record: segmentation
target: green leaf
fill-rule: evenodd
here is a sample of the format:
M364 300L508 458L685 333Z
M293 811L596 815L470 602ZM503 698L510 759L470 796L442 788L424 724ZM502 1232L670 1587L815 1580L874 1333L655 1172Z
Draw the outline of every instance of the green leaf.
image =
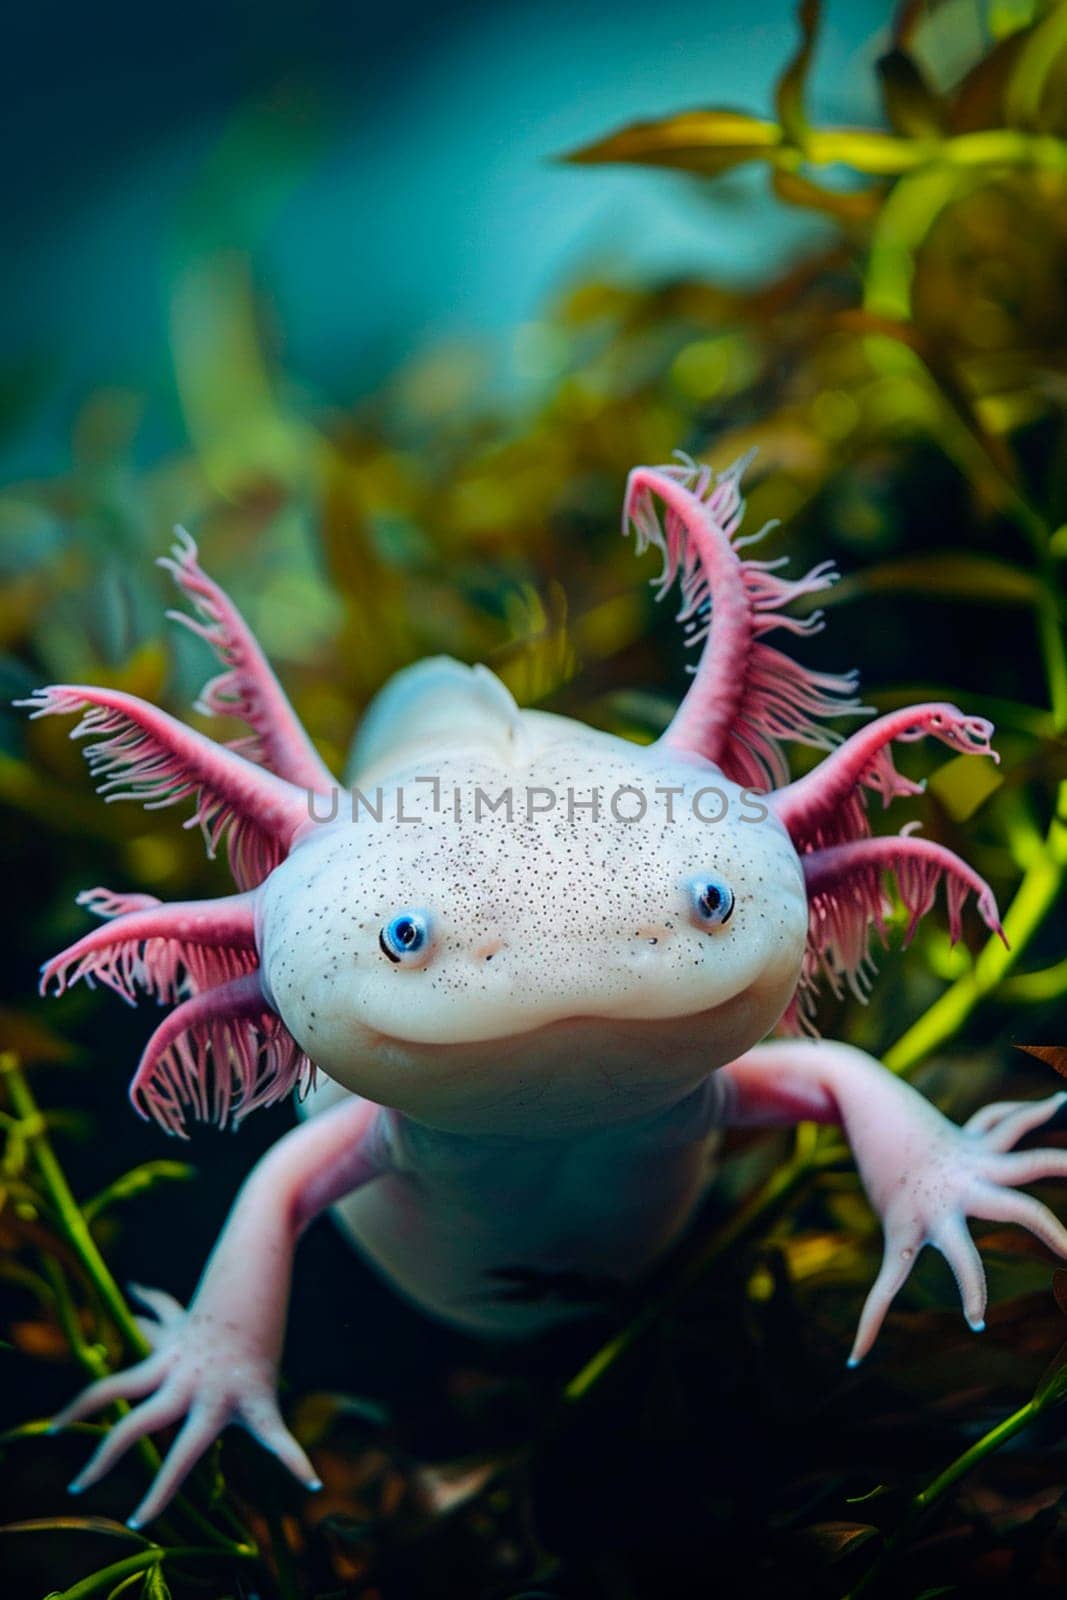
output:
M756 159L765 159L779 148L782 133L777 124L726 107L681 112L662 119L634 123L602 139L568 154L562 159L575 164L631 163L681 169L712 176Z
M121 1595L128 1593L131 1588L141 1580L141 1572L134 1572L122 1580L111 1589L106 1596L106 1600L118 1600Z
M124 1174L82 1205L82 1211L87 1220L92 1221L116 1202L135 1197L155 1187L158 1182L170 1180L187 1181L196 1176L196 1168L188 1164L165 1159L157 1159L142 1164Z
M796 53L780 77L775 92L776 111L785 138L799 149L805 150L810 129L804 105L806 84L820 19L821 0L801 0L798 10L798 19L803 36Z
M161 1566L157 1563L146 1572L141 1592L142 1600L170 1600L171 1592L162 1573Z

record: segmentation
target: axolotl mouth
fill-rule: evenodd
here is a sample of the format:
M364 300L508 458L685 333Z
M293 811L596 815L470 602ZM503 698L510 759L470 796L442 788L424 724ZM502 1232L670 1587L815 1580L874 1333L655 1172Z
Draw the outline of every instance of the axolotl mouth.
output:
M770 1030L788 1002L792 979L770 986L746 986L714 1006L682 1015L652 1017L564 1014L516 1031L446 1041L408 1038L360 1022L350 1026L342 1042L313 1037L316 1060L333 1080L345 1087L436 1126L464 1131L532 1132L542 1124L552 1130L615 1122L675 1103L708 1076L709 1071L738 1055L753 1037Z

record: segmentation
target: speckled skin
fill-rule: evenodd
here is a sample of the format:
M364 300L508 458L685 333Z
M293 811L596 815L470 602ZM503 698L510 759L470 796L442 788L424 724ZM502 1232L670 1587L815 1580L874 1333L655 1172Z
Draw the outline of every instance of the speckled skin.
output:
M520 713L475 717L472 703L458 750L427 745L399 769L358 778L363 793L402 794L415 823L375 822L364 809L312 830L263 887L259 925L262 973L274 1005L296 1038L336 1084L387 1106L391 1173L343 1201L340 1213L362 1249L423 1307L482 1332L524 1332L573 1310L549 1298L522 1304L500 1296L500 1272L624 1277L646 1266L685 1225L707 1177L708 1070L736 1056L770 1030L795 991L805 940L808 907L799 860L781 822L707 763L625 743L561 719ZM378 932L399 907L422 908L432 921L434 946L423 964L393 964L381 955ZM697 926L688 883L709 870L737 888L733 914L722 928ZM476 790L492 796L511 790L513 815L474 813ZM440 780L440 810L417 780L422 773ZM599 791L599 817L566 802L591 796ZM527 789L545 806L554 810L527 818ZM670 1160L649 1160L658 1143L671 1147ZM310 1105L337 1103L331 1085ZM468 693L468 681L456 675L455 694Z
M723 619L673 727L649 748L518 707L492 673L438 660L400 675L370 710L355 750L354 777L364 795L384 794L385 820L331 814L331 783L238 613L196 565L195 545L180 545L171 568L211 622L203 631L228 668L224 680L257 737L256 766L117 691L57 686L30 702L38 716L90 706L91 725L113 736L95 759L140 797L197 795L198 815L247 829L230 857L243 894L215 903L163 908L149 898L92 891L87 903L111 921L46 966L45 983L96 975L126 994L139 983L180 1004L154 1036L134 1082L165 1125L178 1132L183 1106L207 1112L205 1049L233 1072L249 1104L293 1086L305 1053L330 1079L304 1104L309 1116L273 1148L248 1177L187 1311L161 1291L143 1291L153 1352L135 1366L89 1387L55 1422L57 1428L118 1398L141 1401L110 1432L72 1489L93 1485L134 1440L185 1416L185 1423L131 1525L156 1517L226 1423L241 1421L310 1488L315 1468L282 1422L275 1395L295 1244L307 1223L332 1205L364 1253L400 1290L432 1313L486 1334L518 1334L575 1311L553 1282L630 1280L665 1252L693 1217L721 1126L814 1120L842 1124L885 1233L885 1262L863 1310L851 1360L863 1357L922 1246L932 1242L953 1267L969 1323L982 1327L986 1280L966 1217L1019 1222L1064 1256L1067 1231L1045 1207L1013 1186L1067 1173L1067 1151L1010 1149L1065 1101L988 1106L961 1129L860 1050L810 1039L763 1042L818 966L860 984L882 870L893 866L914 919L928 909L940 876L955 884L949 922L972 891L990 928L999 927L989 888L957 856L909 836L867 837L862 785L890 798L915 792L886 758L889 741L932 733L953 748L988 752L989 725L939 703L870 724L800 781L760 797L739 782L787 736L816 742L805 718L844 682L798 672L758 642L795 589L736 558L737 480L688 468L638 469L630 483L671 507L664 545L695 607L703 597ZM399 913L419 913L429 933L413 959L390 959L384 929ZM732 914L710 925L694 903L693 883L711 876L733 896ZM518 815L474 809L476 791L495 797L510 787ZM620 793L645 797L646 816L630 822L610 804ZM697 814L700 793L711 788L722 798ZM232 1099L225 1083L215 1113L224 1120ZM213 685L215 709L232 703Z

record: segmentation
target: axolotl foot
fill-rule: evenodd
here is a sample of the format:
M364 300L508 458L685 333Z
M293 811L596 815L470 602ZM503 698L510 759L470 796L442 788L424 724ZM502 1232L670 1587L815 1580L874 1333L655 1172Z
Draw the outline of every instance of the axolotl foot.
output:
M951 1121L907 1082L862 1050L838 1041L792 1039L764 1043L722 1069L718 1077L718 1121L728 1125L769 1125L807 1120L840 1125L851 1145L865 1191L882 1224L885 1245L882 1265L862 1311L849 1362L854 1367L870 1350L893 1302L925 1245L932 1244L946 1259L956 1279L966 1319L976 1332L983 1327L987 1292L984 1267L968 1227L969 1217L1024 1226L1058 1256L1067 1257L1067 1228L1036 1198L1015 1192L1018 1185L1067 1177L1067 1149L1013 1150L1020 1139L1046 1124L1067 1102L1067 1091L1037 1102L1000 1102L981 1109L962 1127Z
M1016 1152L1012 1148L1022 1137L1049 1121L1067 1101L1063 1091L1039 1102L1000 1102L981 1109L961 1128L927 1106L932 1115L913 1120L903 1152L898 1150L893 1174L884 1159L859 1161L870 1198L882 1220L884 1239L883 1263L864 1306L848 1365L855 1366L870 1350L890 1306L926 1244L933 1244L947 1260L958 1285L965 1317L975 1332L983 1330L987 1294L985 1270L967 1225L967 1218L1017 1224L1027 1229L1057 1255L1067 1258L1067 1228L1037 1198L1016 1192L1017 1186L1049 1179L1067 1179L1067 1150L1047 1148Z
M186 1310L167 1293L130 1285L130 1293L154 1315L152 1319L137 1319L153 1350L138 1364L91 1384L52 1421L54 1433L118 1400L141 1401L112 1427L88 1463L68 1487L77 1494L97 1483L136 1442L186 1417L147 1495L127 1521L133 1529L146 1524L160 1513L194 1465L230 1422L239 1422L310 1491L322 1486L305 1452L286 1427L277 1404L273 1363L247 1347L238 1324Z

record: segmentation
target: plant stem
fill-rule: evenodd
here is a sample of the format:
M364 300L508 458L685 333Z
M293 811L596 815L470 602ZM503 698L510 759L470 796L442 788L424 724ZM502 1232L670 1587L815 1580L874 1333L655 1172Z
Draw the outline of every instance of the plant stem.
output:
M912 1503L917 1516L924 1515L961 1479L984 1459L1017 1434L1041 1413L1042 1408L1036 1399L1032 1399L991 1429L951 1463L923 1490L916 1495Z
M132 1349L140 1356L148 1354L149 1346L137 1326L119 1288L107 1267L76 1201L49 1141L44 1120L16 1057L8 1052L0 1054L0 1073L6 1082L12 1105L22 1124L39 1172L64 1233L78 1255L100 1298Z
M1067 654L1059 610L1057 576L1050 549L1050 535L1048 529L1043 528L1044 537L1038 550L1040 593L1038 604L1038 634L1048 687L1054 728L1060 735L1067 730Z
M0 1052L0 1073L62 1231L78 1257L101 1300L130 1345L140 1355L147 1354L149 1348L99 1250L50 1143L45 1122L17 1058L12 1052ZM52 1287L57 1297L57 1309L76 1358L96 1377L102 1376L107 1368L83 1339L67 1295L65 1282L60 1275L52 1277ZM252 1547L244 1530L239 1528L239 1544L222 1533L181 1494L173 1504L200 1533L228 1552ZM160 1456L149 1439L138 1441L141 1451L153 1472L160 1466ZM228 1520L235 1526L235 1521L227 1511Z
M1033 1397L1016 1411L996 1425L941 1471L931 1483L913 1497L899 1526L885 1544L876 1560L844 1600L857 1600L874 1586L914 1534L922 1521L955 1484L986 1458L1026 1428L1046 1408Z

